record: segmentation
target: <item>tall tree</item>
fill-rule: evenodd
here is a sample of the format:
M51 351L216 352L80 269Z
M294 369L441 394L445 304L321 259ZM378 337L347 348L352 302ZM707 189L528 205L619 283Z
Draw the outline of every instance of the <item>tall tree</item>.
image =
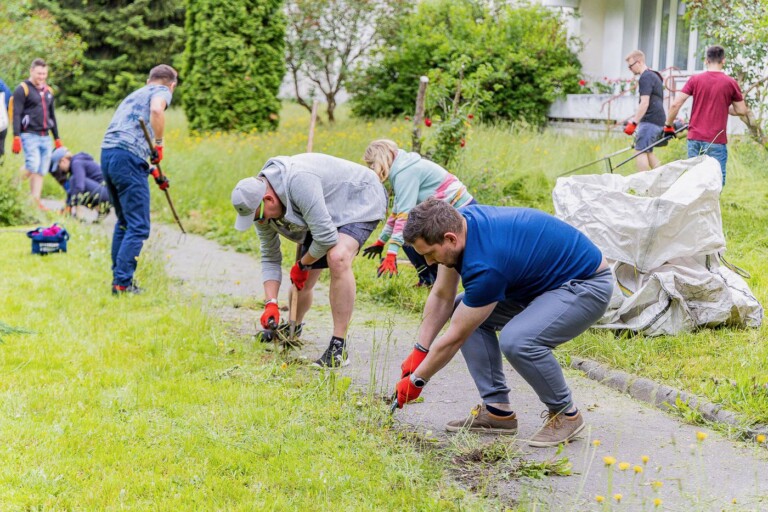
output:
M184 107L192 129L199 130L248 131L274 129L278 124L280 105L277 95L284 73L284 41L285 27L280 0L189 0L187 6L186 26L187 40L183 61L182 77L185 81Z
M285 5L288 21L286 36L286 61L298 103L311 111L311 98L318 89L326 101L328 120L333 123L338 94L344 87L350 72L358 64L364 62L372 48L391 36L397 27L396 21L410 4L403 0L287 0ZM309 90L302 90L302 85L309 85Z
M30 64L34 58L42 58L49 62L51 67L50 83L55 86L61 86L73 77L79 75L85 46L76 34L66 34L48 11L32 9L30 0L1 0L0 5L0 36L2 56L0 60L0 77L13 89L18 82L28 77Z
M753 137L763 144L768 144L768 137L766 127L768 112L768 69L765 64L768 59L768 0L744 0L737 2L725 0L687 0L686 5L692 24L699 31L699 37L712 44L719 44L726 49L726 69L737 81L743 89L750 112L744 119Z
M36 6L48 9L54 16L64 31L78 34L87 45L83 65L83 74L77 79L61 84L62 93L56 102L73 109L113 108L130 92L145 83L149 69L160 63L174 65L184 47L184 0L137 0L129 2L122 0L32 0Z

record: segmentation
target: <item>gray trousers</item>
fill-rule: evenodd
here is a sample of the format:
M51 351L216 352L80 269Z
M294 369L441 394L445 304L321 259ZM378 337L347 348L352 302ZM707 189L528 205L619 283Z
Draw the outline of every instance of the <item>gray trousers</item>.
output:
M506 383L502 365L502 353L521 377L530 385L550 411L561 411L573 404L571 392L566 382L561 368L551 350L572 339L585 331L601 317L607 309L612 293L614 281L611 272L607 269L584 280L571 280L556 289L543 293L525 306L511 301L499 302L491 314L468 338L461 349L470 373L484 403L509 403L509 388ZM461 293L456 299L457 307L463 297Z

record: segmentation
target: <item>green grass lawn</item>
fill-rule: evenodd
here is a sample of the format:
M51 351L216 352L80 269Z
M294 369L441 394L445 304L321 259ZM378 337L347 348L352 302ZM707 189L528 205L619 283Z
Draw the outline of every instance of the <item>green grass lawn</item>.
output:
M203 314L195 298L174 295L158 261L141 261L141 283L150 283L146 295L120 299L110 295L108 240L74 224L68 255L30 256L30 242L21 232L1 230L0 324L34 331L26 334L0 334L0 433L4 463L0 469L0 501L2 510L397 510L418 509L438 510L482 507L459 490L444 483L441 463L398 439L386 426L387 409L381 401L349 391L350 379L333 377L282 361L257 343L231 335L215 320Z
M244 509L410 509L423 502L421 509L478 508L464 493L442 483L441 462L396 441L388 430L381 428L383 407L357 407L371 398L352 394L343 380L329 380L283 361L230 333L216 321L202 314L194 298L173 295L157 261L141 261L142 282L151 282L149 293L134 300L115 300L109 293L109 259L107 241L74 224L71 254L41 258L29 256L29 242L21 233L1 232L0 322L36 331L30 334L0 334L2 412L0 423L6 462L0 472L0 503L11 509ZM674 337L616 337L607 331L591 331L558 350L560 357L585 356L698 394L743 414L754 423L768 422L765 327L758 330L709 329ZM308 117L302 109L288 103L278 133L241 135L189 133L181 111L169 111L164 168L171 180L171 193L186 228L247 252L258 246L256 234L235 232L229 192L240 178L257 174L267 157L305 152ZM575 137L517 127L478 127L474 126L460 162L454 169L482 203L537 207L552 212L551 191L556 175L628 145L628 138L602 135ZM730 143L729 180L721 199L729 260L753 273L749 284L760 301L766 303L768 216L766 209L768 153L751 143ZM409 148L410 125L403 120L368 122L349 119L342 110L336 125L319 124L313 149L359 162L368 141L386 136ZM418 315L427 291L414 288L415 273L404 264L399 279L375 279L376 263L357 257L354 264L360 297ZM61 113L61 137L70 149L99 155L99 143L112 113ZM163 221L174 222L162 195L153 190L153 209ZM683 140L658 152L664 162L685 156ZM47 178L44 193L62 198L59 186ZM9 154L4 173L21 165L21 158Z

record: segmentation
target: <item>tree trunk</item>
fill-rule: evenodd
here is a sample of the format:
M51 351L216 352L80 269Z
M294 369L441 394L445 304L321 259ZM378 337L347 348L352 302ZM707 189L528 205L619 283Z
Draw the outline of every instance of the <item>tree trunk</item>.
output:
M327 115L329 123L334 124L335 120L334 112L336 107L335 94L333 93L326 94L327 104Z

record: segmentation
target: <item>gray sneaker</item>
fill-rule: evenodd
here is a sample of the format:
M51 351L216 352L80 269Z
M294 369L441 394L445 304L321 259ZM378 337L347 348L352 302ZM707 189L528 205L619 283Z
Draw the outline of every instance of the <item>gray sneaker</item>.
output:
M446 430L450 432L458 432L464 430L481 433L498 434L511 434L513 435L517 433L518 422L515 413L507 417L497 416L489 412L484 404L480 404L474 407L467 418L458 420L451 421L446 424Z
M586 425L580 411L573 418L561 413L555 413L548 411L544 411L541 416L545 419L545 423L529 442L529 445L535 447L552 447L568 441L575 437Z

